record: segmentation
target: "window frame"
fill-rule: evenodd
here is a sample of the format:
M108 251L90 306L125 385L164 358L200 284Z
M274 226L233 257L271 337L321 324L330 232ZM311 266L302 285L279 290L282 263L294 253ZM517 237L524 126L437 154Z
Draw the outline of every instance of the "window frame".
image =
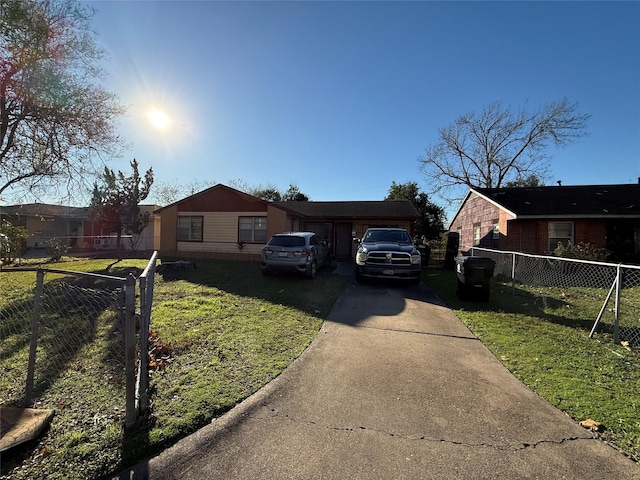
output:
M481 241L482 237L481 230L481 224L478 223L473 225L473 246L480 246Z
M575 244L575 226L574 222L570 221L549 221L547 227L547 238L548 248L551 253L558 247L558 242L562 242L566 246L568 241L572 243L570 244ZM570 225L570 233L568 237L559 237L555 231L553 233L557 235L552 237L552 226L559 225L561 224L566 225Z
M176 228L176 240L182 242L203 242L204 232L204 215L180 215L177 217ZM180 221L185 219L189 219L189 238L181 238L180 233L185 229L180 227ZM199 220L200 225L199 238L192 237L193 229L194 227L193 220Z
M242 242L244 244L263 244L267 243L268 239L267 232L267 216L238 216L238 227L237 234L238 242ZM251 219L251 238L249 239L243 237L242 233L250 230L241 228L242 221L247 219ZM256 229L256 219L259 222L257 223L264 222L264 228ZM256 238L256 232L260 232L264 234L264 238Z

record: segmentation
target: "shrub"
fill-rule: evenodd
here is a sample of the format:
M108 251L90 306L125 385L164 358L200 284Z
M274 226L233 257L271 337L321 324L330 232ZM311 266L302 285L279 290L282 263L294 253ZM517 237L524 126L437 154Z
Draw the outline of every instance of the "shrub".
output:
M56 261L61 260L62 256L68 252L69 248L68 244L57 238L49 238L45 242L46 249L51 261Z
M573 244L570 240L565 244L559 242L553 253L555 256L574 259L598 261L606 261L611 253L606 248L598 247L586 242L580 242L577 244Z

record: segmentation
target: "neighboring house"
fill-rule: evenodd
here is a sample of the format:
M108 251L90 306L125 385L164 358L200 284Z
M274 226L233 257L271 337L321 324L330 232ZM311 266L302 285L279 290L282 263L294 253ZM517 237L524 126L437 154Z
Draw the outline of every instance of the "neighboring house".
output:
M464 198L450 225L450 232L458 232L460 239L461 250L474 246L536 254L547 254L556 249L559 241L565 244L569 241L573 244L586 243L609 250L613 261L640 262L640 188L640 184L499 188L471 188Z
M160 253L166 256L211 257L256 259L265 243L272 234L285 231L311 231L317 233L331 244L333 255L339 258L350 258L353 250L353 237L360 237L368 226L398 226L412 231L414 221L420 217L411 201L277 202L268 202L226 186L219 184L155 211L161 219Z
M106 250L115 248L115 234L104 230L90 218L89 207L75 207L38 203L7 206L0 206L0 221L7 221L16 226L26 227L28 237L25 244L26 249L39 248L45 248L48 241L56 239L66 243L73 250ZM135 241L130 241L129 237L123 238L123 248L144 251L153 251L159 244L159 218L155 217L153 213L158 207L157 205L140 205L141 212L147 211L151 214L150 223Z

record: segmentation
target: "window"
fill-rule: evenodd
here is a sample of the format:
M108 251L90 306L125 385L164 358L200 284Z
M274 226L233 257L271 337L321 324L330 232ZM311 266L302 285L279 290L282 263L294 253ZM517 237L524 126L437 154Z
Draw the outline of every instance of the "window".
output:
M473 229L473 246L477 246L480 244L481 236L481 228L479 224L474 224Z
M177 235L177 241L203 241L203 216L178 216Z
M499 247L499 243L500 235L499 225L496 221L493 225L492 232L491 248L497 248Z
M267 232L267 217L239 217L239 225L238 242L256 243L265 243L267 239L266 231Z
M499 224L497 220L496 219L493 223L493 236L492 234L493 240L499 240L500 236Z
M549 251L553 251L557 248L559 241L565 245L569 242L574 243L573 234L573 222L549 222L548 227Z

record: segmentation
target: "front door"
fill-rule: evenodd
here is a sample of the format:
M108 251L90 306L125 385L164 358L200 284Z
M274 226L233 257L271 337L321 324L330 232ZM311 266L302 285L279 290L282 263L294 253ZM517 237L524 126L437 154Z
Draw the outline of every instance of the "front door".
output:
M336 234L335 257L338 258L347 258L351 257L352 245L353 240L352 235L352 223L336 223Z

